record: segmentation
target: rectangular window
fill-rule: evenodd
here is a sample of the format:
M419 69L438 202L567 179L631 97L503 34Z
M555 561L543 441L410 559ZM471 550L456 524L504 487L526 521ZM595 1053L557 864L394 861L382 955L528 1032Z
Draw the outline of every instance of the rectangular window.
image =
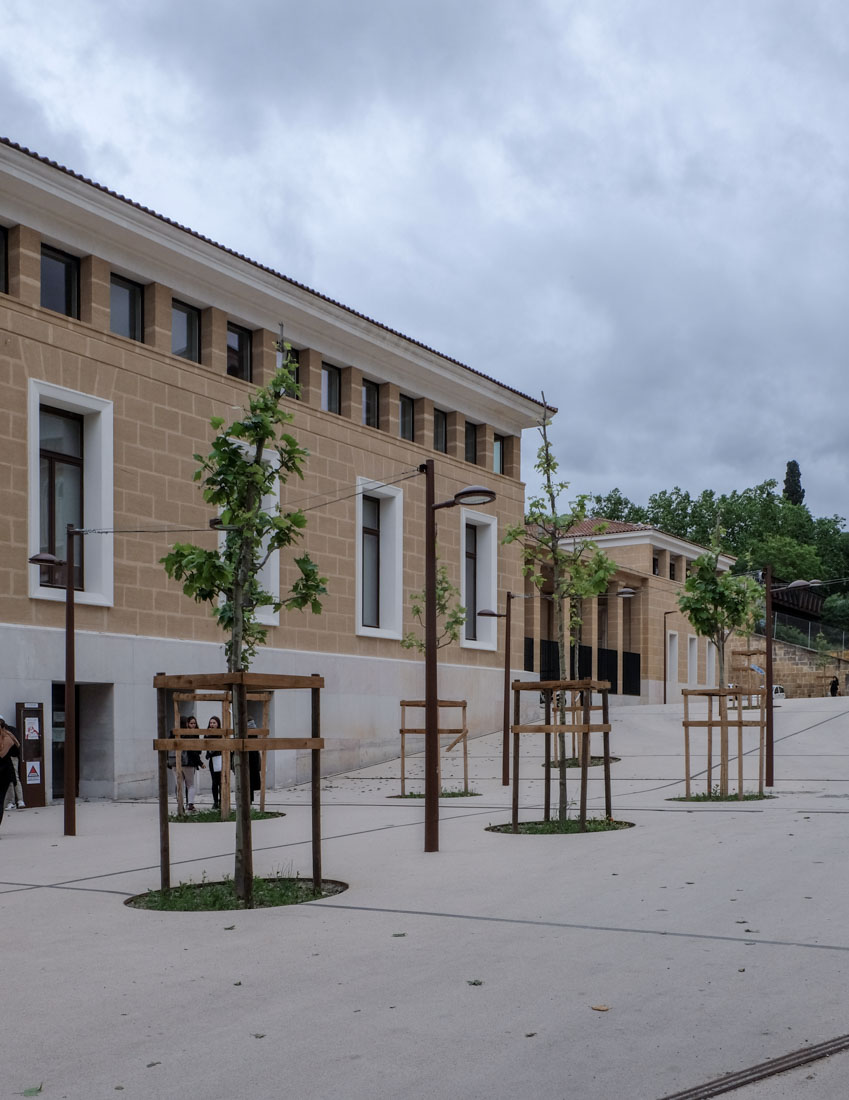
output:
M356 630L357 635L401 640L403 625L403 490L398 486L392 486L359 477L357 481L355 548Z
M460 552L461 574L461 602L466 611L465 627L461 639L461 646L493 651L497 648L497 618L478 616L480 609L498 609L497 575L498 571L498 534L496 517L464 507L461 511L461 541Z
M652 561L652 571L654 576L659 576L660 572L659 563L659 559L657 556L653 556Z
M77 583L82 586L76 601L82 604L105 607L114 606L113 468L113 402L32 378L27 383L27 541L28 557L45 550L61 558L65 555L65 530L67 523L97 529L99 533L75 538ZM34 599L64 601L64 591L56 586L60 578L46 578L38 565L28 567L28 595ZM77 470L82 474L81 484L76 479ZM51 550L51 527L55 548Z
M172 303L172 354L194 362L200 362L200 310L174 299Z
M447 415L444 411L435 408L433 421L434 431L433 446L434 450L443 453L447 453Z
M470 463L476 464L477 460L477 432L478 426L470 421L466 421L465 426L465 460Z
M116 275L112 275L110 285L110 328L113 333L137 341L143 341L143 289L140 285Z
M375 381L364 380L362 384L362 423L366 426L379 428L379 386Z
M414 441L414 419L415 403L413 398L402 394L400 397L400 437L410 441Z
M79 529L83 524L83 417L76 414L41 406L39 419L40 551L52 554L63 561L67 560L67 527L69 523ZM65 586L67 567L44 565L40 567L40 584L47 586ZM74 538L74 588L83 588L82 539Z
M78 319L80 310L79 291L79 275L80 267L78 258L47 246L42 246L41 255L41 306Z
M323 362L321 380L321 406L322 410L338 414L341 412L341 372L339 368Z
M8 242L7 231L4 227L0 226L0 292L8 293Z
M471 524L465 524L465 580L464 605L466 610L465 631L465 640L477 640L477 601L478 585L477 552L477 528Z
M363 495L362 504L362 524L361 528L362 546L362 626L380 628L380 499Z
M676 579L676 565L674 561L670 561L669 566L669 579L674 580Z
M227 329L227 375L251 382L252 373L251 358L252 335L249 330L229 323Z
M504 445L505 441L503 436L495 434L493 442L493 471L498 474L504 474Z

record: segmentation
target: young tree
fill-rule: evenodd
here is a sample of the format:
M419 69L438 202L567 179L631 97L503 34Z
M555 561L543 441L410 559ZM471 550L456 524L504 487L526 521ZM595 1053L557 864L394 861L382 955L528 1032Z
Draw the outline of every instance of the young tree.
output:
M717 648L719 667L719 685L725 686L725 644L733 632L751 633L763 603L762 589L753 578L719 571L720 551L718 537L714 537L710 550L695 559L691 572L678 599L679 608L688 618L697 634L709 638Z
M791 460L787 462L786 473L783 490L783 497L792 504L801 505L804 503L805 491L801 485L801 477L799 463L795 460Z
M604 523L595 524L590 534L580 529L587 519L589 494L581 495L561 510L560 499L568 488L568 482L556 481L558 466L547 432L553 412L542 393L543 413L539 428L542 442L537 454L535 468L542 477L543 493L529 501L524 524L508 529L503 541L507 543L517 541L521 544L524 573L541 592L550 580L559 653L560 679L569 679L568 663L571 643L578 647L581 627L581 601L598 595L605 590L616 566L592 540L592 534L603 533ZM565 821L567 810L565 734L558 734L560 764L559 787L559 818ZM565 725L565 701L561 697L560 723ZM568 601L568 622L564 609L564 601Z
M436 578L437 640L437 649L444 647L459 639L461 630L466 620L466 609L460 605L460 591L450 580L446 566L439 563ZM411 610L414 617L424 631L426 593L423 591L411 594ZM401 641L402 647L424 653L426 646L424 639L412 632L408 632Z
M258 574L274 552L291 548L300 540L307 521L301 510L282 512L275 489L292 475L302 478L307 453L284 428L294 417L279 405L282 397L298 391L287 354L287 360L267 386L255 392L244 415L225 428L223 418L213 417L210 424L216 433L209 455L193 455L199 466L193 478L201 483L204 501L219 510L223 542L213 550L189 543L179 543L161 560L169 576L182 583L184 593L196 601L210 604L211 613L228 636L225 648L228 672L245 671L268 632L256 616L261 607L311 610L320 614L326 580L306 553L294 559L299 573L287 596L278 599L262 587ZM236 855L234 881L238 895L249 903L252 887L250 869L250 820L246 790L248 782L247 753L236 753L238 800L243 812L237 813ZM247 708L243 693L234 692L234 731L237 738L246 737Z

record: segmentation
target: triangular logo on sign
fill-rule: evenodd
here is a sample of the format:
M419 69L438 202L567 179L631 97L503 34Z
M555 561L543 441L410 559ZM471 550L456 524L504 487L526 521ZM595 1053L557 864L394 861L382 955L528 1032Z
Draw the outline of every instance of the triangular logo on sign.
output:
M35 764L31 764L27 774L29 776L33 776L38 777L39 773L37 766Z

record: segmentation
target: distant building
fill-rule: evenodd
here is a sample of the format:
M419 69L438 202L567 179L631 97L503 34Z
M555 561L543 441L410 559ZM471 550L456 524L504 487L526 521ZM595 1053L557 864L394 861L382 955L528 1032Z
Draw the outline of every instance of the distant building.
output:
M708 639L698 637L676 602L692 563L706 549L647 525L592 518L575 528L574 535L589 537L618 565L605 593L592 600L582 601L582 630L578 652L569 655L573 675L610 681L613 703L653 703L679 701L681 688L717 686L718 668L715 648ZM559 654L551 600L529 599L525 600L525 670L539 673L542 679L557 677ZM719 566L727 571L733 563L734 557L722 554ZM604 526L603 534L593 533Z
M323 613L268 615L269 644L256 660L256 670L326 676L322 715L328 772L378 762L397 752L400 699L424 694L422 662L399 643L411 628L410 594L423 586L424 483L416 468L428 457L436 460L438 500L473 482L498 492L494 506L439 512L439 551L471 611L498 607L500 591L522 588L519 547L500 545L505 526L522 522L521 433L541 416L539 402L8 141L0 141L0 369L2 380L0 667L0 711L8 715L19 701L44 703L47 791L61 795L64 733L64 580L60 571L27 563L41 549L63 556L66 523L87 529L76 565L79 786L81 796L148 797L154 789L155 674L222 670L222 638L206 607L197 606L167 579L159 560L179 538L211 544L210 513L192 479L195 452L205 452L211 440L210 416L231 420L255 384L264 384L276 370L280 325L299 355L300 400L290 400L294 434L311 452L305 481L284 486L284 501L309 509L305 545L330 583ZM500 727L503 658L497 620L471 614L462 642L441 653L440 694L469 700L470 727L477 732ZM285 700L271 711L275 731L308 730L307 703ZM269 776L279 784L299 778L306 762L281 753ZM264 580L273 591L288 588L295 567L283 560L269 562ZM522 669L521 636L510 663Z

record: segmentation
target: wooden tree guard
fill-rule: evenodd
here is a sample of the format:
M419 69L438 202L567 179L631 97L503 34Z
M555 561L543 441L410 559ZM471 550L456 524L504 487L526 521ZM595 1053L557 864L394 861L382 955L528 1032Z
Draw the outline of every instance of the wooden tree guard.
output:
M741 694L738 702L742 703L742 699L745 695L749 707L753 706L752 699L760 688L764 674L759 674L751 667L753 658L759 658L762 663L766 661L765 648L760 648L733 651L732 656L730 674L730 678L734 685L734 689Z
M610 765L609 681L581 680L561 680L525 682L513 681L514 716L511 728L513 735L513 769L512 832L518 833L520 737L523 733L544 733L545 773L544 820L550 820L551 734L572 734L574 745L576 736L580 735L580 749L575 754L581 763L580 788L580 818L581 832L586 830L587 808L588 771L591 754L590 734L601 732L603 736L605 815L608 819L612 817ZM545 723L520 724L522 691L543 692L545 701ZM570 694L567 707L568 719L564 724L551 721L553 696L560 691ZM592 710L602 710L602 722L592 723ZM592 698L593 693L601 694L601 704L593 704Z
M248 864L246 870L251 886L253 877L247 752L256 751L257 738L263 738L263 758L266 751L311 751L312 851L313 886L317 893L321 887L320 766L320 754L325 742L320 735L320 694L325 681L320 675L296 676L236 672L238 673L171 675L160 673L154 677L153 685L157 692L157 737L152 743L158 757L158 795L159 805L161 890L170 890L170 838L169 834L167 760L169 751L175 753L179 811L182 801L181 751L222 751L222 760L235 752L242 753L243 781L237 811L241 818ZM229 710L241 692L243 702L253 697L263 701L266 728L251 730L246 738L236 738L231 727L211 736L209 730L188 730L168 727L169 710L176 715L177 702L168 696L177 692L182 699L220 701ZM281 690L311 690L311 729L309 737L299 738L272 737L267 726L268 708L272 694ZM222 808L224 771L222 769Z
M754 728L758 729L758 794L764 795L764 755L766 720L766 690L743 687L733 689L682 689L684 704L685 798L691 798L690 729L705 729L707 733L706 746L706 794L710 797L713 781L713 733L718 726L720 734L720 767L719 786L720 796L727 797L729 786L729 727L737 727L737 799L743 801L743 729ZM707 699L707 717L702 719L690 719L689 700L699 698ZM744 718L743 697L757 700L758 717ZM729 717L729 703L736 704L736 717Z
M444 750L449 753L457 744L462 743L463 757L464 791L468 791L467 700L439 700L437 704L438 708L461 708L461 727L438 728L437 745L441 746L441 736L451 736L455 739ZM407 727L406 708L425 708L426 704L424 700L400 700L402 718L400 731L401 743L401 754L400 765L402 798L406 793L406 784L405 770L406 748L405 743L407 735L424 735L427 729L420 727ZM442 788L441 761L441 750L437 755L438 781L440 792Z
M200 731L203 737L233 738L232 718L233 696L232 691L214 692L202 691L173 692L174 716L174 726L179 727L179 702L217 702L221 704L221 731L216 736L207 729ZM220 797L220 811L222 821L228 820L230 814L231 778L230 760L233 748L222 752L222 763ZM259 728L250 730L250 736L267 737L269 732L271 692L247 692L247 702L261 702L263 706L262 719ZM259 810L265 812L267 756L267 744L263 741L263 747L258 750L261 754L261 778ZM181 769L178 763L176 769L178 814L183 815ZM204 744L204 750L212 751L209 745Z

